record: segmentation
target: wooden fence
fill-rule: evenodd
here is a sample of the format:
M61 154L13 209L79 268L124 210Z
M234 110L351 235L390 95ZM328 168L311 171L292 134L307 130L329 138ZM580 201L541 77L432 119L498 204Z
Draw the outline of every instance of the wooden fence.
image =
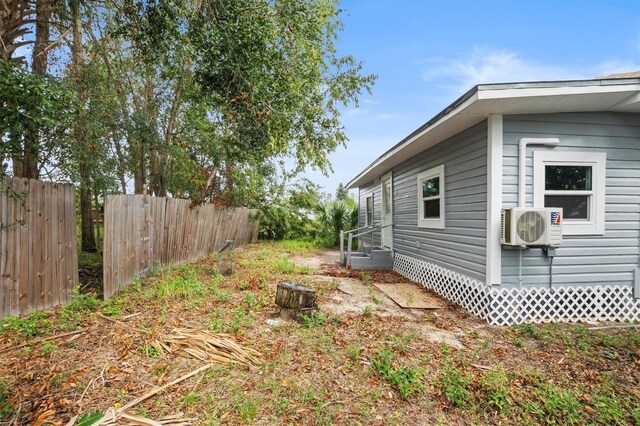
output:
M68 302L71 290L78 282L78 271L75 196L74 186L70 184L59 184L26 179L15 178L0 180L0 318L10 315L24 315L31 309L42 309Z
M245 208L229 208L211 205L204 205L192 208L188 200L154 197L147 195L108 195L105 200L104 223L104 295L105 299L112 295L120 288L143 274L153 266L181 262L196 258L208 256L213 250L220 249L226 240L235 240L235 247L257 240L258 222L252 220L249 210Z

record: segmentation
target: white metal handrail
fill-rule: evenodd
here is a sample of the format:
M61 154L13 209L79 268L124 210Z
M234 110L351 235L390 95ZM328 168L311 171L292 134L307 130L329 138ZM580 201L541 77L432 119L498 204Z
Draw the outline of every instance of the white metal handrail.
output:
M371 251L370 256L372 260L374 251L373 246L374 232L388 227L392 227L393 223L384 225L370 225L358 228L348 231L340 231L340 259L341 263L348 265L350 264L352 248L352 244L353 238L358 238L365 235L370 234L371 236ZM344 236L345 232L347 235L347 245L346 260L344 254ZM366 229L366 231L358 233L354 235L354 232L362 230L362 229Z

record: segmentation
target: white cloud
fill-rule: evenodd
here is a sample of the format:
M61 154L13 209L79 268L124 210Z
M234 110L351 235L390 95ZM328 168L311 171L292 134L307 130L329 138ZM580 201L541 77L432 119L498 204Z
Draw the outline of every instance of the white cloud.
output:
M378 102L371 99L361 99L360 102L364 104L370 104L368 105L378 104Z
M399 114L387 113L376 114L376 118L382 120L390 120L395 118L399 116L397 115Z
M605 76L613 74L631 72L636 71L640 71L640 62L621 61L611 60L602 63L595 67L595 73L594 77L599 76Z
M504 50L475 49L471 54L464 57L447 59L441 58L433 58L425 62L430 64L428 69L421 76L426 81L444 81L444 85L459 92L464 92L477 84L555 80L590 78L595 77L586 70L579 68L574 69L566 67L551 65L521 58L516 52Z
M423 80L436 83L438 87L442 88L456 95L463 93L477 84L512 82L545 81L581 79L589 79L612 74L636 71L640 70L640 60L605 60L592 66L574 65L570 66L550 64L523 58L518 53L508 50L493 50L476 48L470 55L451 58L434 57L420 62L427 68L422 74Z
M353 108L349 108L345 111L345 115L350 116L361 116L368 115L369 113L369 109L367 108L351 107Z

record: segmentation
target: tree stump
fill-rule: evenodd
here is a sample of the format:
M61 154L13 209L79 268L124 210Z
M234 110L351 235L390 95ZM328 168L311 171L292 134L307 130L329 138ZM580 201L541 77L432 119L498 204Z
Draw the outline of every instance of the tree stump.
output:
M316 298L316 290L296 283L280 282L277 286L275 302L281 308L280 315L283 320L298 320L304 314L308 314L312 311L317 309Z

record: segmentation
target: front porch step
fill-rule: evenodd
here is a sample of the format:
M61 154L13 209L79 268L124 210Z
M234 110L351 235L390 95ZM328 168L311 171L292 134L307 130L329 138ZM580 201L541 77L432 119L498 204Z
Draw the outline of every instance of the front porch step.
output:
M393 253L390 249L374 247L373 252L373 257L371 257L370 252L353 252L351 255L351 269L354 270L380 269L387 270L393 270Z

